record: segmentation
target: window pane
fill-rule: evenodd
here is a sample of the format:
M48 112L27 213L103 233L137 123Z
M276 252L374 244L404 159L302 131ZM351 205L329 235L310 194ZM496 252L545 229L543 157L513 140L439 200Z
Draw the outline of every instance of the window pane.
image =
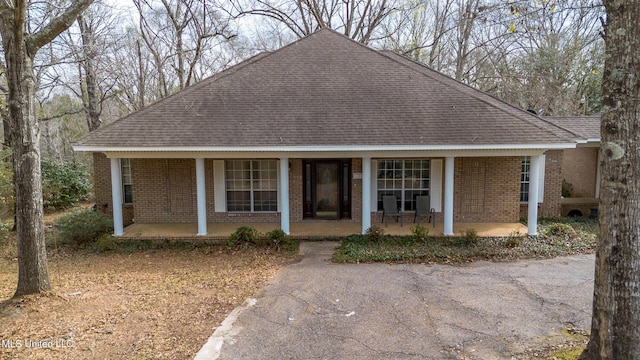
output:
M277 164L275 160L235 160L226 162L227 207L228 211L277 211Z
M250 195L250 191L227 191L227 211L251 211Z
M130 159L120 159L121 171L121 176L123 196L123 204L133 204L132 187L131 164Z
M529 193L530 171L530 157L526 156L522 158L521 184L520 197L520 202L527 202L529 197Z
M133 203L132 189L132 185L124 185L123 188L123 201L125 204L129 204Z
M430 161L425 159L409 159L405 160L378 160L378 177L377 181L378 189L378 209L382 210L382 195L387 194L394 194L402 204L402 210L409 211L415 209L415 196L419 194L429 194Z
M254 211L277 211L277 191L255 191L254 194Z

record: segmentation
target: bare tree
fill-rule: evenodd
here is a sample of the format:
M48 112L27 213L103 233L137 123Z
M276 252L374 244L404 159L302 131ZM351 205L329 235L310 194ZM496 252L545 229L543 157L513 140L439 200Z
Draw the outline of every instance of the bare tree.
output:
M376 33L384 19L395 10L397 0L283 0L279 1L261 0L244 1L240 0L232 0L238 16L247 15L255 15L268 18L284 26L299 38L306 36L321 28L331 28L366 45L371 41L377 39L382 35Z
M31 33L27 25L28 11L31 3L23 0L0 2L0 30L5 58L7 75L10 133L16 181L16 202L18 250L18 283L15 296L46 291L52 288L49 279L44 234L42 194L40 163L39 125L36 119L34 103L36 84L33 69L34 58L38 50L68 28L78 15L91 4L92 0L77 0L62 9L62 12L46 24L36 25Z
M389 49L424 63L437 70L443 69L444 40L453 27L451 17L454 7L454 0L436 1L412 0L402 5L398 10L389 16L381 25L384 36L380 45L384 48Z
M153 60L155 68L157 72L160 97L165 97L177 90L181 90L199 80L202 74L198 67L203 66L204 55L210 56L215 54L211 51L222 43L227 42L236 36L232 28L227 12L222 10L212 3L201 0L160 0L159 4L145 0L133 0L139 15L139 34ZM221 58L219 54L213 58Z
M101 124L100 116L101 114L101 101L102 96L99 92L98 83L96 76L97 57L96 50L96 41L94 29L82 14L77 17L77 23L80 29L82 42L83 58L80 64L84 74L84 86L80 85L83 95L82 97L87 117L87 127L90 132L99 128Z
M580 359L640 359L640 279L640 184L637 180L640 175L640 150L637 145L640 133L640 26L637 21L640 16L640 3L632 0L604 1L607 14L605 29L606 57L602 88L603 94L603 107L601 122L601 166L602 170L599 221L599 239L596 256L594 298L590 341Z

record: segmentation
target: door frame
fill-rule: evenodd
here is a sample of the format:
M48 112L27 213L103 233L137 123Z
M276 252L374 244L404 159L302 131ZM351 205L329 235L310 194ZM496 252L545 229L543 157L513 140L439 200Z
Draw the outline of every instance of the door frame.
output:
M351 207L352 195L351 191L352 163L352 159L303 159L302 166L302 189L303 219L324 219L328 220L347 219L351 219ZM336 194L338 202L338 217L319 217L316 215L317 203L317 195L316 191L317 181L317 163L329 163L338 165L338 194Z

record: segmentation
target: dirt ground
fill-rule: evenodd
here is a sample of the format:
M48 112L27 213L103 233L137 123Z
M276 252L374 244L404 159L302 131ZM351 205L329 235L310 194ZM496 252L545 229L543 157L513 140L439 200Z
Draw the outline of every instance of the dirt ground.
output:
M90 251L51 250L49 257L50 278L55 288L50 294L11 299L17 285L17 263L15 238L0 244L0 358L59 359L191 359L230 311L254 294L286 264L294 260L292 256L263 249L232 250L220 247L211 247L188 250L149 250L130 253L110 253L100 254Z

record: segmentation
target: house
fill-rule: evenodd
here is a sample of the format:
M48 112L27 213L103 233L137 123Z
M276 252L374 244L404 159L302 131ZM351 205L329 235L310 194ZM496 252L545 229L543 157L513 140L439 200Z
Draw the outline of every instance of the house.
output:
M224 223L263 222L277 223L288 234L292 225L324 218L356 223L363 232L381 219L382 195L393 194L407 219L413 218L417 195L428 195L445 235L454 235L454 223L517 223L521 215L521 203L525 203L529 234L536 234L538 216L554 216L560 213L562 151L577 148L576 134L538 116L512 106L395 53L373 50L330 29L324 29L273 52L263 53L83 137L75 143L74 150L94 153L96 203L114 218L115 235L122 235L130 223L197 223L197 235L206 236L209 227Z
M563 180L563 196L561 200L561 216L593 216L597 213L600 191L600 166L599 162L600 152L600 115L588 116L550 117L544 118L554 124L577 135L573 138L578 142L576 148L565 149L563 153L563 164L561 170L561 176Z

